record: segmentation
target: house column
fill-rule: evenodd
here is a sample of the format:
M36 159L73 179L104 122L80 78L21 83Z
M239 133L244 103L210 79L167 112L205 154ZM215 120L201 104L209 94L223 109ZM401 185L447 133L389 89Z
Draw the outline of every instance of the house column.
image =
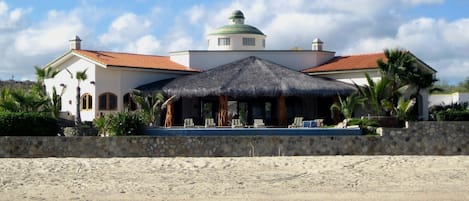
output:
M167 127L172 127L173 123L173 119L172 115L173 111L173 102L171 99L167 104L167 109L166 113L164 126Z
M218 122L218 126L227 126L228 120L228 100L227 96L220 96L219 99L219 105Z
M278 122L279 126L287 126L287 110L286 106L285 97L281 95L281 96L278 97L277 105L278 107Z

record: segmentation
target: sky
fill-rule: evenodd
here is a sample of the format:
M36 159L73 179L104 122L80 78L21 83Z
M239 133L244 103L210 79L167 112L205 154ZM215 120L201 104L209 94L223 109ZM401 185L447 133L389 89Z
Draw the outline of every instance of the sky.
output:
M34 66L42 67L69 50L69 40L78 35L82 40L82 49L165 55L172 51L189 50L207 50L205 35L218 27L229 23L228 18L233 10L241 10L245 16L245 23L257 27L267 36L265 49L274 50L282 50L297 47L310 50L313 38L320 38L324 43L324 49L340 55L363 54L381 52L387 48L400 48L408 50L433 68L438 71L437 76L443 83L456 84L469 77L469 1L465 0L303 0L237 0L233 1L219 0L162 0L158 1L150 0L70 0L62 1L40 0L0 0L0 79L35 80Z

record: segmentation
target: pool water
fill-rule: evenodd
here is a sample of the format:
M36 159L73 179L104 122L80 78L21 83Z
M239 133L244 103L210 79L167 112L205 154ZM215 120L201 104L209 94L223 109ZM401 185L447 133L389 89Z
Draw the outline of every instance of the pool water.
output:
M254 136L320 136L354 136L363 134L359 128L147 128L144 133L145 135L158 136Z

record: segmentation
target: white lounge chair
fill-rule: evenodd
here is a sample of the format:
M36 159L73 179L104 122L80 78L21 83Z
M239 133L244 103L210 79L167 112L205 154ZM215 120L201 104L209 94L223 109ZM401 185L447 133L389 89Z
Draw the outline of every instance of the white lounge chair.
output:
M303 117L296 117L295 116L294 121L291 125L287 126L290 128L296 128L303 127Z
M265 127L265 125L263 119L254 119L254 125L253 123L254 128L260 128Z
M241 120L239 119L232 119L231 122L231 127L234 128L243 128L244 126L241 122Z
M192 128L194 127L194 123L192 118L185 118L184 121L184 128Z
M205 128L215 127L215 123L213 118L206 118L205 121Z

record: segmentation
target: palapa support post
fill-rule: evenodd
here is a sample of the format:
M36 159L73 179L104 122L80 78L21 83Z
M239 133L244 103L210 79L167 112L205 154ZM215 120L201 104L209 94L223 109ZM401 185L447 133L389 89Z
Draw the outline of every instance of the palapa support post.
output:
M228 122L228 97L223 95L219 97L219 107L218 122L218 126L227 126Z
M287 110L286 106L285 97L283 96L279 96L278 99L278 122L279 126L287 126Z
M172 100L167 103L167 109L166 113L164 126L167 127L172 127L173 123L173 119L172 115L173 111L172 112L173 108L172 110L173 105L173 101Z

